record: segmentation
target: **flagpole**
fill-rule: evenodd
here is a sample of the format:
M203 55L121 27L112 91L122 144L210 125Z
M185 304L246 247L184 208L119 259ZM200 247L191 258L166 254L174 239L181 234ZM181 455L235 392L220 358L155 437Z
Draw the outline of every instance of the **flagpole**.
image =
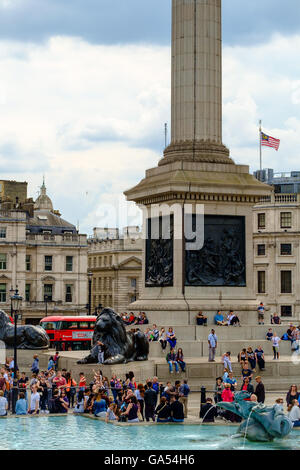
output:
M259 136L260 152L260 170L262 173L262 144L261 140L262 128L262 120L260 120L259 123Z

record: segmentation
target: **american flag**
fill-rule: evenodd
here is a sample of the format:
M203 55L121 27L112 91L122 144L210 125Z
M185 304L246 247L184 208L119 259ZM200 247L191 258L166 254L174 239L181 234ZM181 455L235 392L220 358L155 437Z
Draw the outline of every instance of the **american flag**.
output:
M275 148L276 151L278 151L280 144L280 140L267 135L262 132L261 133L261 144L264 146Z

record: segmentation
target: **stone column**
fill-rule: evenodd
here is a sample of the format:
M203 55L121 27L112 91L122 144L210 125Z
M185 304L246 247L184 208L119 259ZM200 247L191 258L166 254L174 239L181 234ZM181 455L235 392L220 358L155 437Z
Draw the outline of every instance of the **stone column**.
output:
M172 7L172 101L171 144L165 151L165 157L160 163L160 165L179 160L219 162L224 163L233 163L229 156L229 151L222 143L222 37L221 14L221 0L173 0Z

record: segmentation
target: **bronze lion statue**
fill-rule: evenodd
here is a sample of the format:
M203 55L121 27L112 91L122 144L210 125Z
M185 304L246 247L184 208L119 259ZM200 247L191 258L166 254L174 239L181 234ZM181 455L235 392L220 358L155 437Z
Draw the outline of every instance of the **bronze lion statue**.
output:
M50 345L49 337L48 336L43 328L39 326L25 325L17 326L17 349L24 349L35 350L48 348ZM14 336L15 328L11 321L9 317L4 311L0 310L0 340L3 341L8 348L14 346Z
M144 361L148 359L149 349L149 343L144 333L138 330L137 332L126 331L122 318L110 308L105 308L98 316L96 321L92 343L93 346L88 356L82 360L77 362L79 364L87 364L98 363L98 347L97 342L100 341L104 346L104 364L109 365L126 363L134 361Z

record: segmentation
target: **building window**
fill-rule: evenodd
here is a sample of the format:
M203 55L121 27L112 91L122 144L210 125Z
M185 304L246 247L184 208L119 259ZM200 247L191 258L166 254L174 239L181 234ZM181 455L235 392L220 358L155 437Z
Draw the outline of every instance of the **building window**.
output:
M7 255L5 254L0 254L0 270L6 270L7 268Z
M25 287L25 298L26 302L30 302L31 298L31 286L30 284L26 284Z
M265 213L259 213L258 216L258 229L265 229L266 225L266 218Z
M5 303L6 301L6 284L0 284L0 301L1 303Z
M265 279L266 281L266 275L265 271L258 271L258 293L261 294L265 293L266 291L266 284Z
M285 256L292 255L292 244L281 244L280 247L280 251L281 255Z
M52 271L52 256L45 256L45 271Z
M281 306L281 316L286 317L291 317L292 315L292 306Z
M66 291L65 300L67 303L71 303L72 301L72 294L73 286L71 285L66 285Z
M257 247L257 255L260 256L265 256L266 252L266 249L265 244L258 244Z
M1 229L0 227L0 238L4 239L5 237L6 239L6 228L2 227Z
M51 284L44 284L44 301L46 301L47 300L48 302L53 300L53 285Z
M31 257L30 255L26 255L26 271L31 271Z
M280 224L281 228L291 228L292 226L292 213L290 212L284 212L280 213Z
M281 271L281 293L292 293L292 271Z
M73 270L73 256L66 256L66 271L68 272L72 272Z

